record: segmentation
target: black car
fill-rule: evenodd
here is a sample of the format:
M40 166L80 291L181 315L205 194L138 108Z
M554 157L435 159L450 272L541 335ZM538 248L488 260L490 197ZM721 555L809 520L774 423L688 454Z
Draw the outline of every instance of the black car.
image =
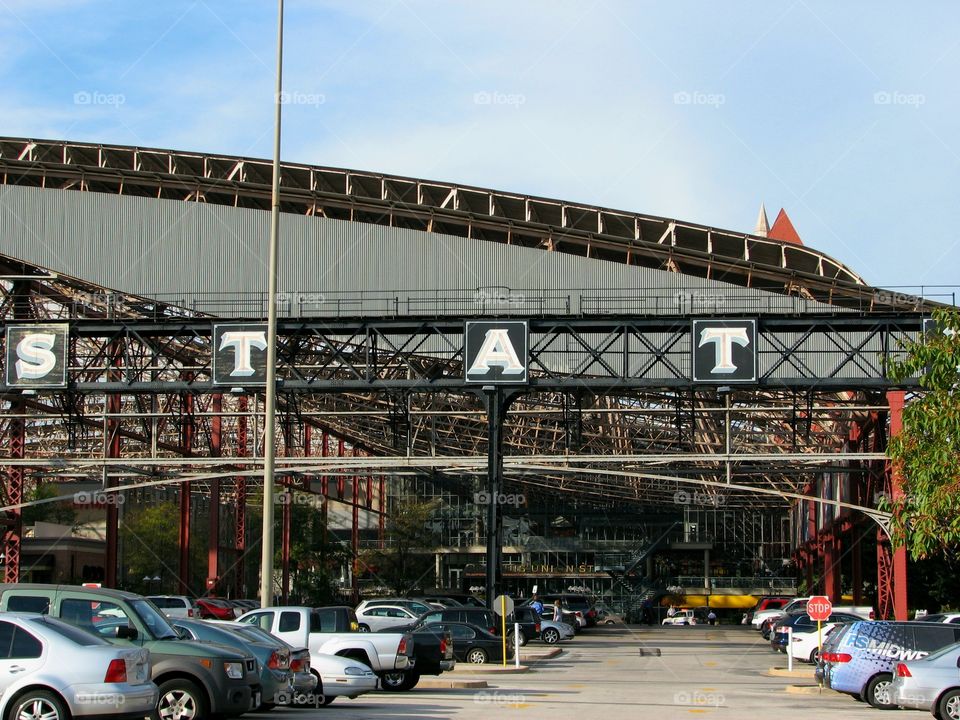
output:
M428 624L453 622L458 623L466 623L475 625L494 635L500 635L501 619L491 610L485 608L467 607L462 606L453 608L446 608L425 613L418 618L416 622L387 629L387 631L397 632L416 631Z
M541 616L532 606L526 605L515 607L512 617L508 618L508 634L512 635L512 627L514 623L520 624L520 632L519 643L521 647L526 645L527 643L540 637L541 627Z
M457 661L478 664L490 662L497 663L503 663L503 653L504 639L491 633L480 627L468 623L439 621L424 625L423 631L430 631L438 633L448 631L453 641L453 654ZM508 638L506 642L507 660L512 659L514 654L513 642Z

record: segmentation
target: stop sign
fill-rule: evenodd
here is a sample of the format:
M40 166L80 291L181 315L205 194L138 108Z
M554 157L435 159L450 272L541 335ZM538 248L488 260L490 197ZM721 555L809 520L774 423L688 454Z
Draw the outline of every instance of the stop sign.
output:
M828 619L832 611L832 604L830 600L827 596L812 596L808 601L806 605L806 611L812 621L824 621Z

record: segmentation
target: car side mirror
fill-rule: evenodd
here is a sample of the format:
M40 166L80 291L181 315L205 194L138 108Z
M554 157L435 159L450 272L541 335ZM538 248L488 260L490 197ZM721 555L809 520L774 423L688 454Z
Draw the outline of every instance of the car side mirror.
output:
M118 625L115 630L115 638L120 639L135 640L138 636L138 632L135 627Z

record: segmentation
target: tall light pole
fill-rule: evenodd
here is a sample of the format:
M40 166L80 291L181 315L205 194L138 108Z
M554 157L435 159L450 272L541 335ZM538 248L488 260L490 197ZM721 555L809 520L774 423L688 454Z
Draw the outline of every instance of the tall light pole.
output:
M267 360L265 398L262 541L260 599L262 608L273 604L274 521L275 418L277 381L276 374L277 304L280 189L280 169L282 77L283 1L278 0L277 63L276 72L275 121L270 234L269 242Z

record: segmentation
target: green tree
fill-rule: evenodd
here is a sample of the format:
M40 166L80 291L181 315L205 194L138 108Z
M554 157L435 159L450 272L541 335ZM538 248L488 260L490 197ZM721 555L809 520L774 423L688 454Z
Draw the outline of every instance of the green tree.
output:
M127 589L142 593L175 592L179 558L179 511L175 503L166 502L155 505L145 505L131 509L124 515L120 530L127 576ZM159 576L162 581L158 584L142 580Z
M907 359L892 366L892 375L897 380L918 376L923 391L906 405L903 414L903 431L889 443L888 455L901 472L903 496L895 499L886 499L883 505L893 511L892 538L895 544L906 546L913 559L925 559L954 551L960 544L960 313L953 308L934 311L935 331L907 346Z
M432 552L440 543L440 537L429 526L440 506L439 499L426 502L402 502L395 506L385 528L385 548L381 550L372 550L361 554L361 569L397 594L404 595L415 589L422 588L426 579L430 577L429 585L433 585L432 574L435 566Z
M52 500L58 497L58 500L24 508L22 514L22 521L25 526L32 525L38 522L49 522L73 527L76 522L76 513L72 506L70 495L62 496L58 488L54 483L46 482L35 485L27 494L25 500L30 502L44 500Z
M349 557L347 549L330 537L325 524L320 496L292 491L287 497L290 502L291 522L290 569L290 597L295 603L316 606L339 602L339 583L340 569ZM275 546L278 550L275 557L276 577L280 578L282 563L280 530L283 526L278 516Z

